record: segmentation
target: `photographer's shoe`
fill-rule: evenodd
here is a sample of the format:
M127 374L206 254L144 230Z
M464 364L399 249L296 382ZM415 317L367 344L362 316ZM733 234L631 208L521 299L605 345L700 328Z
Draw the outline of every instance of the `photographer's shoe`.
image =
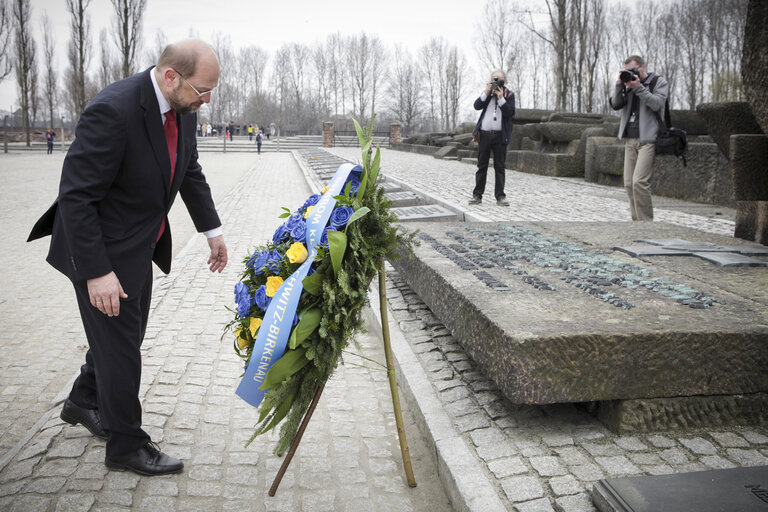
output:
M105 456L105 465L110 469L120 471L129 470L141 475L152 476L178 473L182 471L184 466L180 460L170 456L160 451L156 444L150 441L146 445L131 453L119 456Z
M468 204L471 205L477 205L482 203L482 198L477 197L473 197L472 199L468 201Z
M97 409L88 409L80 407L67 398L60 414L62 420L72 425L81 424L95 436L107 440L107 435L101 425L99 413Z
M502 198L497 200L497 205L500 206L510 206L510 205L509 201L504 198Z

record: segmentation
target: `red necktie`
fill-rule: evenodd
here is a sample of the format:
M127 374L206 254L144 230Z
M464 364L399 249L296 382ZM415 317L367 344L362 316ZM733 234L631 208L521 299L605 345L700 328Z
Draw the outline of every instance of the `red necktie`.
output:
M166 114L166 119L164 125L164 129L171 166L171 172L170 183L172 183L174 175L177 151L178 135L178 126L176 120L176 114L174 110L169 110ZM164 232L166 223L165 216L156 240L159 240Z

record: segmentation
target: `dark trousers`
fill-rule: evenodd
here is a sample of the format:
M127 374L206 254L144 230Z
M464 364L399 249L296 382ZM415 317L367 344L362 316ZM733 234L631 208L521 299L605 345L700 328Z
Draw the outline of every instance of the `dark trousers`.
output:
M53 150L53 142L51 141L47 141L47 152L48 154L52 154Z
M506 198L504 191L505 183L505 165L507 146L503 141L502 133L500 131L496 132L489 132L481 131L480 135L478 155L478 169L476 173L476 185L473 191L473 197L482 198L485 188L490 155L493 153L495 176L495 198L498 200Z
M106 452L107 456L118 456L137 450L151 439L142 428L142 410L138 395L141 376L141 358L140 349L146 329L152 292L152 272L150 266L139 296L120 301L120 311L117 317L108 317L91 305L86 282L75 283L76 295L89 346L81 372L75 381L69 397L78 406L93 409L98 409L103 427L108 434Z

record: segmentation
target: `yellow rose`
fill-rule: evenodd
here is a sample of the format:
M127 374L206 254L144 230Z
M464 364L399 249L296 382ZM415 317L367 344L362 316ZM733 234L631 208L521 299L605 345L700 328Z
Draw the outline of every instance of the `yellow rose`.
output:
M314 206L315 205L310 205L307 209L304 215L305 220L307 218L308 218L309 215L312 210L313 210Z
M273 297L277 292L283 282L282 278L278 276L272 276L267 278L266 287L266 295L269 297Z
M249 330L251 334L251 336L255 339L258 331L262 323L262 318L252 317L250 319L249 326Z
M242 329L243 328L237 328L234 333L239 347L241 350L246 348L249 344L249 341L243 337L241 337Z
M286 252L286 256L290 263L302 263L306 260L308 256L308 252L305 246L300 242L294 242Z

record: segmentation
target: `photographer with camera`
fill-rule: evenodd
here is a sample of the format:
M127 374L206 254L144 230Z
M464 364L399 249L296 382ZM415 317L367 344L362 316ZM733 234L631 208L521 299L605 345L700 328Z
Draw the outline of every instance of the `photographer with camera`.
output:
M624 182L630 205L632 221L653 221L653 209L650 186L655 156L655 144L659 127L657 113L663 116L669 88L668 82L663 77L646 72L644 58L633 54L624 61L625 67L619 73L612 98L608 99L610 106L615 110L622 110L618 139L625 139Z
M505 177L505 165L507 148L512 130L513 119L515 112L515 95L504 86L505 76L503 70L494 70L491 75L491 81L487 83L483 92L474 102L474 109L482 111L473 132L475 139L479 144L478 155L478 169L476 173L476 185L473 191L473 198L469 201L470 205L481 204L485 187L490 155L493 153L495 176L495 198L499 206L510 206L504 193Z

